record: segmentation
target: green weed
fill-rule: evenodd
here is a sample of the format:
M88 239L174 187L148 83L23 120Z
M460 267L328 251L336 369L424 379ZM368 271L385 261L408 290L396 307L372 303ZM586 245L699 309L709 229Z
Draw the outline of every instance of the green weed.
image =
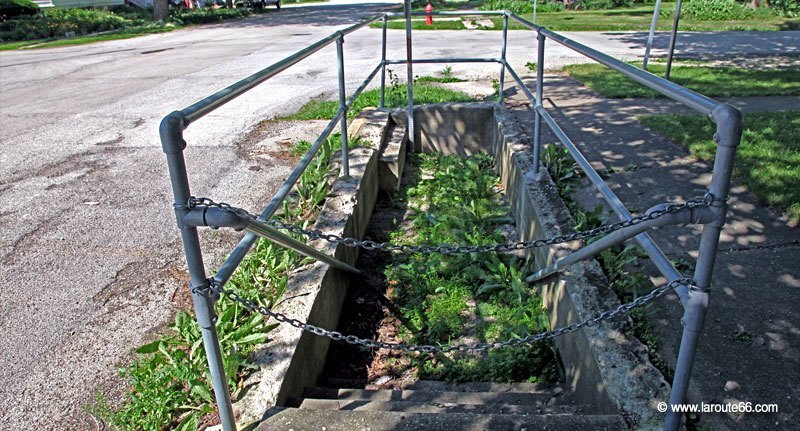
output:
M388 284L403 287L394 289L392 299L398 307L405 332L404 341L442 343L452 342L465 335L485 341L524 336L549 328L549 322L540 300L523 281L529 270L519 258L493 253L469 255L427 255L419 254L398 256L397 262L386 269ZM401 230L390 233L391 240L415 244L429 243L444 244L488 244L505 242L505 237L498 228L513 221L508 207L500 203L497 191L499 179L492 169L494 159L484 154L464 159L456 156L416 155L410 159L424 174L423 179L403 193L411 213L412 234ZM517 381L534 380L553 381L557 376L552 344L539 343L532 346L496 351L480 356L453 357L446 355L418 358L413 361L421 377L461 381Z
M204 416L215 411L206 356L197 322L188 312L179 311L167 334L137 349L138 358L130 366L121 370L121 376L130 384L130 390L121 406L110 406L100 394L95 406L90 409L116 430L154 430L175 429L183 431L196 430ZM239 384L254 366L248 359L255 346L268 341L269 334L278 324L266 321L261 314L251 312L235 301L221 300L215 304L216 326L222 352L223 364L229 387L235 392L241 389ZM226 287L244 298L270 308L282 297L287 285L289 272L305 262L304 258L291 250L276 246L268 241L258 241L231 278ZM309 167L301 177L295 190L295 200L286 203L281 218L290 223L309 224L327 194L330 176L337 174L329 167L335 149L341 146L340 136L332 136L321 148ZM358 140L353 140L353 145L358 145Z

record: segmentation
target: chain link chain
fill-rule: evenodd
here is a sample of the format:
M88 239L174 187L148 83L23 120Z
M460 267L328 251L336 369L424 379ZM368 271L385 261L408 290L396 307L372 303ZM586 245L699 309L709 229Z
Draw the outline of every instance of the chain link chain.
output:
M340 244L350 247L358 247L368 250L396 251L405 253L444 254L462 254L492 252L500 253L558 244L595 237L648 221L657 219L668 214L675 213L684 209L711 205L714 197L710 192L703 197L690 200L682 204L669 204L665 208L652 211L646 214L618 222L583 231L579 231L546 239L541 239L494 245L453 245L449 244L435 245L415 245L397 244L386 242L379 243L374 241L340 236L323 232L316 229L306 229L274 219L265 222L270 226L308 237L313 240L321 239L334 244ZM225 203L219 203L207 198L201 198L191 197L188 204L189 208L203 207L210 208L216 208L233 213L239 216L263 222L256 216L241 208L237 208Z
M458 352L480 352L535 343L577 331L583 328L597 325L604 321L612 319L650 302L680 285L694 287L693 279L685 278L676 279L612 310L608 310L598 314L586 320L553 330L527 336L523 338L514 338L503 341L468 344L442 345L392 343L370 339L361 338L354 335L345 335L337 331L332 331L295 319L274 311L251 300L243 298L236 292L225 289L214 278L209 278L206 286L196 289L202 293L221 294L248 309L307 332L349 344L374 349L384 349L407 352L437 353Z

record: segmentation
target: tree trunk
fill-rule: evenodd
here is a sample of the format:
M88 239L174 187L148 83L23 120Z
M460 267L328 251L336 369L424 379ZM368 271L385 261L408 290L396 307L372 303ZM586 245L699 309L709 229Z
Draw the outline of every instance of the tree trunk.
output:
M226 8L231 9L233 8L233 0L226 0Z
M169 13L168 0L154 0L153 5L154 7L153 12L155 21L159 21L163 22L169 17Z

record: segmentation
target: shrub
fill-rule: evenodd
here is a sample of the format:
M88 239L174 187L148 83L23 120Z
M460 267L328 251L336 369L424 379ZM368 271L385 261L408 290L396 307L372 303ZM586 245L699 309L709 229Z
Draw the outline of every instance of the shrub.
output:
M796 17L800 16L800 0L771 0L771 10L775 11L776 13L785 17Z
M523 0L487 0L481 5L480 9L485 10L507 10L516 14L533 13L533 4L531 1Z
M65 9L52 8L32 16L22 16L0 23L0 40L7 41L32 40L39 39L61 37L69 35L83 35L122 28L130 26L143 24L144 20L128 20L107 10L97 9L81 9L77 8Z
M38 5L29 0L0 0L0 21L4 21L7 19L19 16L32 15L36 14L39 10Z
M480 7L481 10L506 10L516 14L531 13L533 12L533 0L486 0ZM565 9L564 3L559 1L552 1L542 0L537 3L537 12L559 12Z
M682 12L683 16L691 17L698 20L705 21L738 20L750 18L753 14L753 10L743 6L734 0L692 0L685 5Z
M247 9L223 9L201 8L199 9L179 10L171 14L169 21L179 25L197 24L217 22L225 20L243 17L251 15L251 11Z
M609 9L629 7L633 5L633 0L583 0L578 3L576 9L592 10Z

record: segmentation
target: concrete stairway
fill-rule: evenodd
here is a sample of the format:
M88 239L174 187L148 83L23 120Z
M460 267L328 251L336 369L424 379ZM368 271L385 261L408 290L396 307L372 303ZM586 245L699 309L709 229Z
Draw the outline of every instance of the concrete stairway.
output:
M274 409L274 414L258 427L259 431L274 430L376 431L427 430L623 430L628 429L621 415L597 414L593 406L572 404L568 392L560 387L521 383L504 384L486 383L455 384L429 381L418 381L399 390L381 389L364 389L365 381L333 379L323 382L321 387L306 388L303 399L295 401L296 408Z

